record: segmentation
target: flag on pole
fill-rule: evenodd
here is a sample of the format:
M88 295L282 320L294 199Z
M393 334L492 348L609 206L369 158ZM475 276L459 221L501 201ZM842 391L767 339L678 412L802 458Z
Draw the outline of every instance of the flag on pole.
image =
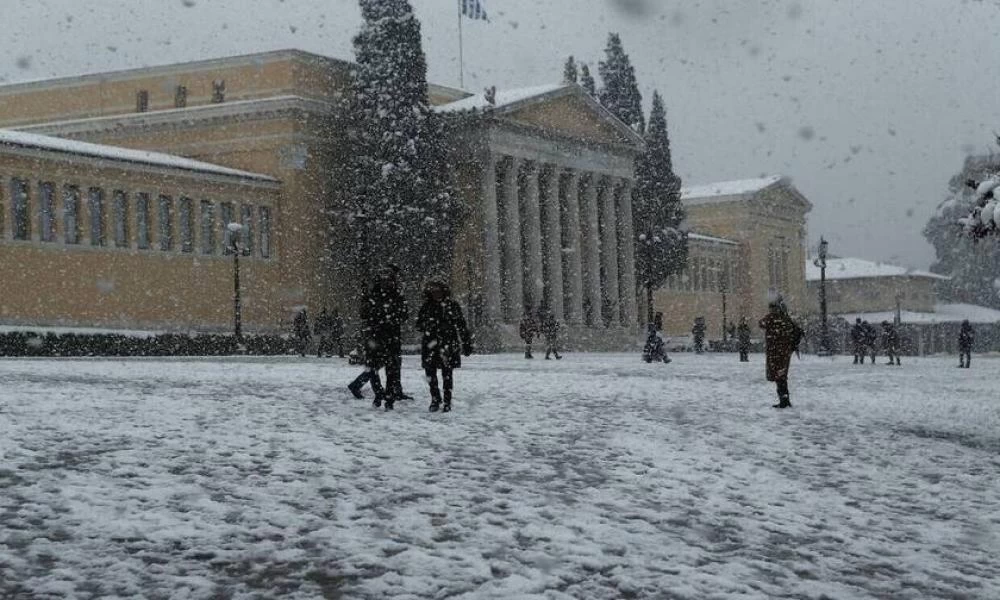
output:
M458 0L461 5L461 14L473 20L480 20L489 21L488 16L486 11L482 4L482 0Z

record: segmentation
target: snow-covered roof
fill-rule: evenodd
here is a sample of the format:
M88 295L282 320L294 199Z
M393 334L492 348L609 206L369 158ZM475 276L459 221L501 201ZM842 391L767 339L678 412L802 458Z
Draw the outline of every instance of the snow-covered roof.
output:
M779 175L773 175L760 178L737 180L711 183L681 188L681 198L684 203L695 204L715 201L733 196L740 196L757 192L782 181L783 177Z
M826 276L827 280L839 280L867 278L908 276L913 277L923 277L941 280L948 280L948 277L924 271L908 269L901 266L847 257L849 258L827 258ZM821 277L820 269L814 263L812 259L806 259L806 281L819 281Z
M990 324L1000 322L1000 310L974 305L959 303L947 303L943 304L935 304L935 312L900 311L902 323L923 324L946 323L959 323L965 320L979 324ZM857 318L874 323L885 321L893 321L895 317L895 312L890 311L886 312L866 313L853 313L840 315L851 323Z
M485 93L475 94L456 101L433 107L434 111L441 113L449 113L476 110L498 109L539 96L542 96L569 87L569 84L563 83L559 84L551 84L504 90L496 89L495 102L491 104L486 100Z
M738 242L732 240L695 233L688 233L688 240L702 241L710 243L738 246Z
M99 158L129 163L162 167L209 174L220 175L255 181L278 182L275 178L267 175L234 169L178 156L155 152L131 149L79 141L32 133L4 129L0 129L0 150L4 146L31 148L69 154Z

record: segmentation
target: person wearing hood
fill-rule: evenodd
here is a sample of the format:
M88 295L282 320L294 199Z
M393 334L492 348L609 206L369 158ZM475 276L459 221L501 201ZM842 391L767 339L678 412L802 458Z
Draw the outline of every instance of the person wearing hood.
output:
M764 333L766 361L766 379L776 383L779 403L774 405L775 408L791 408L788 378L791 357L798 346L803 336L803 330L789 315L783 300L780 296L769 303L769 313L759 321L759 326Z
M433 281L426 284L424 291L424 302L419 311L416 324L417 329L421 334L421 361L430 390L431 403L428 409L432 412L450 412L452 408L453 388L453 370L461 367L461 355L469 356L473 351L472 340L460 305L452 299L449 285L439 281ZM443 394L439 386L438 371L440 371Z
M960 353L960 368L969 368L971 364L971 352L974 344L975 336L975 332L968 319L962 322L958 338L958 342Z

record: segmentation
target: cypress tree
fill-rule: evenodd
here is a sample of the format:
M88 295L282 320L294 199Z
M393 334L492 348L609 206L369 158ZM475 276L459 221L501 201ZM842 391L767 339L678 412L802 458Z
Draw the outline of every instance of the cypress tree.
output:
M565 64L563 79L565 83L577 83L578 77L577 67L573 56L569 56Z
M580 84L589 95L597 97L595 81L590 72L590 70L587 64L582 64L580 72Z
M645 130L645 120L642 107L642 101L633 67L629 57L625 52L620 37L617 33L610 33L605 53L605 60L599 63L599 72L603 85L598 94L599 101L623 122L639 133Z
M637 285L645 288L649 323L653 321L653 291L662 285L670 274L681 272L687 260L687 242L686 233L680 229L685 216L680 194L681 180L673 171L671 152L664 106L659 93L654 91L648 129L644 135L648 151L636 161L636 181L633 190L633 216L635 235Z
M447 276L458 214L447 157L445 123L431 109L427 97L426 62L421 43L420 25L408 0L358 0L364 22L354 41L356 64L351 73L351 90L342 109L350 143L344 176L349 192L345 201L348 227L352 240L352 265L362 282L371 271L390 262L399 265L411 291L417 280Z

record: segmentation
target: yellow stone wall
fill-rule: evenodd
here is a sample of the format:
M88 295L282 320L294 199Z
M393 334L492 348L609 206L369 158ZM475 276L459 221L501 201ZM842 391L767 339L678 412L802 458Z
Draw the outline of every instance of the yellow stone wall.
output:
M828 314L851 314L895 311L896 307L896 297L899 296L901 309L919 312L931 312L935 310L936 299L935 280L927 277L902 276L898 277L879 277L830 280L826 281ZM820 283L816 281L810 281L808 285L810 298L818 299ZM818 300L813 308L810 313L818 313Z
M0 303L0 322L40 325L66 325L165 330L230 330L232 321L232 257L222 253L223 227L218 207L221 202L233 202L237 216L243 203L254 205L256 242L254 256L241 256L244 298L244 321L248 330L272 330L284 327L284 305L279 293L283 263L281 241L273 234L278 231L278 191L272 187L209 180L175 171L165 174L136 166L50 156L23 156L0 151L0 214L5 215L0 247L0 280L5 284ZM22 178L29 183L31 240L13 240L11 177ZM80 189L79 218L80 243L65 244L63 216L63 186L74 185ZM40 182L55 183L56 241L41 241ZM91 186L103 189L105 246L92 246L87 196ZM116 248L113 210L115 189L129 193L129 247ZM215 254L202 254L199 200L203 198L215 202ZM160 251L158 195L167 194L173 199L172 225L174 242L172 251ZM150 249L138 248L135 202L137 193L150 194ZM179 201L184 196L194 200L193 252L182 252ZM272 229L270 258L260 256L258 210L263 205L271 210Z

